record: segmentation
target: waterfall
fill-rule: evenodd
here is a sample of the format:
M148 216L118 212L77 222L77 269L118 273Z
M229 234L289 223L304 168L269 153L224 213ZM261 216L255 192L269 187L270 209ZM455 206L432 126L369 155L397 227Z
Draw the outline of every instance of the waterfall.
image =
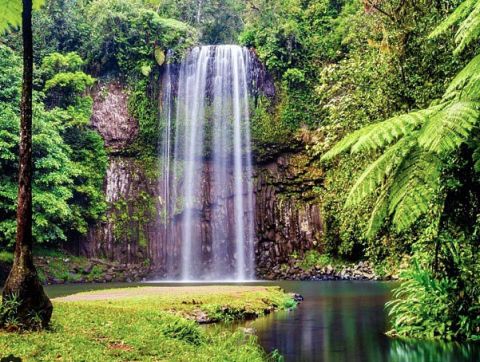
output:
M160 221L163 231L159 233L161 258L166 278L186 280L245 280L254 278L254 249L252 163L251 158L249 106L252 67L251 54L248 49L233 45L195 47L191 50L179 65L170 65L168 59L162 82L162 109L160 143L161 176L159 182L161 214Z

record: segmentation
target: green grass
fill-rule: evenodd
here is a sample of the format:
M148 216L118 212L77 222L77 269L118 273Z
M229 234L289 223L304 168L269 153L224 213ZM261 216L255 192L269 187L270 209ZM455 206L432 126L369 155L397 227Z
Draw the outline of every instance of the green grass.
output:
M13 263L13 253L9 251L0 251L0 262L4 263L9 264Z
M229 287L216 287L197 291L164 293L154 295L132 288L126 292L132 292L130 297L118 299L87 301L83 300L73 301L54 300L54 312L51 331L31 332L21 334L0 332L0 358L10 354L21 357L23 361L232 361L262 361L270 359L257 344L254 337L239 331L234 332L226 328L204 328L188 318L201 311L215 317L232 310L241 311L253 311L261 315L265 309L274 307L281 308L291 303L291 298L277 288L266 288L262 290L245 291ZM108 292L96 291L86 294L91 295ZM80 298L84 298L85 294L79 294Z

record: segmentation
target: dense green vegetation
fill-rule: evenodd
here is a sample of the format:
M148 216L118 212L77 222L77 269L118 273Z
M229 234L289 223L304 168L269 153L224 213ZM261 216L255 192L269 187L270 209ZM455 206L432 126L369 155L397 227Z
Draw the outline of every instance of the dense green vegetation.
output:
M37 242L48 243L64 240L76 233L86 233L88 223L98 220L105 211L104 197L101 190L107 160L101 137L88 127L92 103L91 98L84 95L85 89L93 84L94 79L79 70L82 63L80 56L73 54L64 57L56 52L45 58L39 69L38 91L35 95L34 110L36 121L34 125L34 160L35 164L34 177L34 237ZM1 150L0 161L2 167L0 208L3 216L0 222L0 240L3 245L9 245L14 241L17 187L19 115L21 68L21 60L13 51L4 45L0 45L1 56L0 83L1 130L0 137Z
M265 353L255 342L255 338L239 330L235 332L214 328L204 329L192 320L200 313L213 319L229 320L241 318L248 313L262 314L265 309L281 309L294 307L294 303L289 296L277 288L221 287L216 286L213 294L210 286L193 290L189 287L155 292L155 288L134 288L95 292L76 294L77 300L54 300L55 313L52 322L52 329L48 331L20 334L0 332L0 349L5 356L12 355L21 357L24 361L48 361L62 359L76 361L94 360L109 361L139 360L146 361L166 360L171 361L263 361L267 359ZM15 323L11 320L10 329L16 329ZM100 300L87 300L97 295Z
M403 282L389 308L393 321L392 335L477 341L480 337L479 230L480 149L478 123L480 116L480 56L478 52L480 25L480 4L474 0L415 1L303 0L198 1L112 0L49 0L34 15L35 74L34 129L35 182L34 187L34 239L40 243L56 243L84 234L90 224L102 219L106 209L102 187L108 154L99 135L88 126L93 101L88 95L91 88L112 78L120 79L129 92L129 111L139 122L139 137L127 152L151 163L158 139L158 80L169 49L177 60L196 43L238 42L253 48L276 82L275 99L259 98L252 113L252 135L258 160L274 158L280 150L298 151L301 138L309 140L304 151L311 165L323 171L323 182L314 188L315 196L322 208L325 230L323 242L297 263L306 268L340 259L355 260L368 259L381 269L397 268L401 260L409 260L410 267L402 272ZM0 40L0 246L10 246L14 239L21 61L20 32L11 31ZM7 18L8 23L18 26L18 19Z
M85 234L89 225L104 218L106 208L103 184L107 163L107 154L100 135L88 126L92 109L92 99L88 94L91 88L111 77L120 77L132 91L131 104L132 112L140 121L141 129L135 152L154 149L157 139L158 127L155 95L158 91L150 80L157 79L167 49L171 49L176 57L183 57L184 51L197 42L197 31L180 21L161 17L148 2L124 0L99 0L91 2L64 0L51 0L36 11L33 18L35 55L34 132L34 240L40 243L56 243ZM18 134L21 70L21 44L20 31L10 31L2 37L0 45L0 161L2 172L0 179L0 245L11 246L14 240L18 160ZM19 24L15 17L8 21L13 27Z
M365 127L347 136L322 158L329 159L346 150L352 153L384 150L382 155L368 166L355 183L347 199L346 206L356 204L369 195L375 195L376 203L370 219L368 233L372 238L391 221L391 227L400 232L408 230L423 216L428 224L415 245L413 264L405 273L406 281L396 292L397 299L390 303L395 328L392 333L416 336L440 337L450 339L480 339L480 292L476 272L480 270L478 240L478 150L480 146L475 126L480 118L480 105L479 56L477 55L458 74L448 86L443 96L425 109L394 117L386 121ZM434 37L448 30L451 25L461 22L455 38L457 45L454 53L459 53L478 38L480 26L480 4L467 0L429 36Z
M275 76L279 91L272 116L265 118L287 132L310 133L316 141L309 154L326 173L323 185L317 188L319 200L322 204L326 229L323 251L329 256L351 259L370 258L380 268L392 268L408 255L411 267L402 274L404 281L389 309L394 322L392 334L428 338L479 339L480 286L476 275L480 269L478 231L478 134L479 102L478 62L479 6L476 1L464 1L450 18L446 16L461 3L457 1L434 2L396 1L371 2L347 1L305 1L287 0L275 2L258 0L250 2L246 28L241 37L244 44L255 47L259 56ZM253 129L254 137L270 142L267 135ZM253 124L264 121L265 115L257 110ZM458 30L454 38L449 35L453 27ZM335 157L344 152L350 152L348 157ZM308 264L309 253L303 262Z

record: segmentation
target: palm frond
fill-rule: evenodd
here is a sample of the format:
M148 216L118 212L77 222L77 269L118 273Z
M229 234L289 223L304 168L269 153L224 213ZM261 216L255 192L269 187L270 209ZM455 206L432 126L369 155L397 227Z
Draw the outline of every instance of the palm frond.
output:
M457 102L452 104L433 115L421 130L418 139L420 145L426 150L431 152L442 153L453 151L460 145L468 139L472 129L478 121L480 114L479 110L480 106L480 102Z
M409 152L412 147L416 144L415 140L410 137L405 137L388 149L362 173L352 188L346 200L345 207L357 205L364 199L378 190L379 186L389 178L403 160L403 159Z

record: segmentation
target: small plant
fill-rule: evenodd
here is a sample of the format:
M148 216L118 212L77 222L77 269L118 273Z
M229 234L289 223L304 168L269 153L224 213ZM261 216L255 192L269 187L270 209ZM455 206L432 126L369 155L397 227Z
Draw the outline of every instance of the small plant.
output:
M20 302L18 295L12 294L10 297L3 299L0 305L0 327L5 329L8 331L16 331L22 328L18 321L16 316Z
M393 336L404 336L428 339L467 340L480 341L480 290L478 286L478 271L480 267L479 261L478 248L475 241L471 242L465 239L451 240L449 236L441 235L437 241L437 256L432 259L432 253L418 251L411 266L401 274L403 282L394 292L394 299L386 304L392 319L392 330L387 333Z
M205 337L195 322L181 319L176 319L171 322L162 326L161 332L165 337L181 340L187 343L194 345L199 345L203 343Z
M100 279L104 272L101 266L97 265L94 265L88 276L90 280Z
M326 254L322 254L316 250L307 251L302 259L298 261L298 264L302 269L307 270L317 266L318 267L324 267L329 265L333 265L338 263L337 261L332 259L332 257Z

